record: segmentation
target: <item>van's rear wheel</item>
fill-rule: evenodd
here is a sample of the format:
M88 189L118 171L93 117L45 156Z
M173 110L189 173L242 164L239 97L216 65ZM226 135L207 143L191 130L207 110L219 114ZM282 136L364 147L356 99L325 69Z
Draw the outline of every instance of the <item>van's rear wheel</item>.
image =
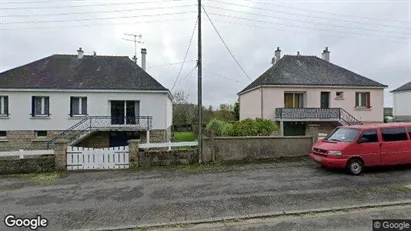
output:
M361 159L360 159L354 158L356 159L351 159L347 164L346 168L349 173L353 175L359 175L363 172L364 166L364 165Z

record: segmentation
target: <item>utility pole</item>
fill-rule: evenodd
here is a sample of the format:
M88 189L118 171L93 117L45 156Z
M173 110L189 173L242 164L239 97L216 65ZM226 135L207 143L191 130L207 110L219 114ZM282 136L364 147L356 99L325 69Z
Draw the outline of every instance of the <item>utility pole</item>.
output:
M202 27L201 26L201 8L202 10L201 0L198 0L198 59L197 63L198 73L198 143L199 159L199 163L203 163L203 156L202 135L203 137L202 130L202 50L201 31Z
M126 33L123 35L133 37L133 39L129 39L123 38L123 40L134 42L134 49L135 51L134 56L137 60L137 43L143 44L144 42L142 40L142 34L128 34ZM137 39L138 37L138 41Z

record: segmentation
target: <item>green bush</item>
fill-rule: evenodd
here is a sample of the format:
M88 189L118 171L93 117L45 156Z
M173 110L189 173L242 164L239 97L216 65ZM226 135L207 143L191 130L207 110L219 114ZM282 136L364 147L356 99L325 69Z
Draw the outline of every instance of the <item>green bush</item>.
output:
M264 136L268 136L272 134L271 133L277 130L279 130L278 129L275 123L272 121L268 119L266 119L256 118L257 126L257 131L258 135Z
M266 119L262 119L258 118L254 120L252 119L246 119L241 121L231 122L227 122L214 118L207 124L206 128L214 133L215 136L269 136L274 131L278 130L278 128L272 120Z
M236 132L234 129L234 128L233 124L229 123L225 123L222 130L222 135L225 136L236 136L237 133Z
M219 120L215 118L214 118L207 124L206 129L211 130L215 136L220 136L222 135L223 127L224 127L226 123L223 121Z

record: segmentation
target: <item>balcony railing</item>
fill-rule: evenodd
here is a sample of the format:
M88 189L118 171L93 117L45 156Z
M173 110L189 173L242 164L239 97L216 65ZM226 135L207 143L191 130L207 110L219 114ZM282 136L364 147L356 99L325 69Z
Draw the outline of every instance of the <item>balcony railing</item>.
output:
M66 130L62 132L47 143L47 149L50 149L57 139L66 139L70 141L74 141L89 131L117 130L125 129L130 130L151 130L152 126L152 116L127 116L123 117L103 116L88 116Z
M329 108L325 109L321 108L277 108L276 111L276 119L295 119L299 120L304 119L322 119L326 120L333 119L339 119L340 117L340 108Z
M338 121L342 123L347 125L362 124L361 122L342 108L277 108L275 112L275 118L278 120L288 120L292 121L309 120L329 120Z

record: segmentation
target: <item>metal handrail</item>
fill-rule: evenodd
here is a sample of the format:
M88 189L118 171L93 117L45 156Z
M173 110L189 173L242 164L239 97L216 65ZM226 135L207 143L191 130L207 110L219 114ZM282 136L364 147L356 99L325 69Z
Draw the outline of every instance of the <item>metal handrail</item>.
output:
M118 126L138 126L145 125L146 130L150 130L152 127L152 116L125 116L121 117L105 116L88 116L71 127L65 130L55 137L48 142L47 143L47 149L50 149L52 145L59 139L70 136L66 138L71 141L73 139L86 131L99 129L104 128L114 127L118 128ZM112 124L113 121L120 122L124 123ZM73 134L67 135L70 132L77 132L76 134L72 135ZM146 123L141 123L142 121L146 121Z

